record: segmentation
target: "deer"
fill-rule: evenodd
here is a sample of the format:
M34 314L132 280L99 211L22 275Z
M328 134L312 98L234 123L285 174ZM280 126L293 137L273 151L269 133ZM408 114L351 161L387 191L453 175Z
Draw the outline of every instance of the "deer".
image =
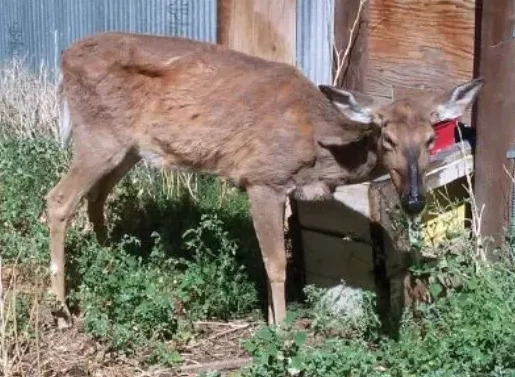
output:
M410 215L417 215L425 208L425 177L435 136L433 125L441 121L458 117L474 102L483 83L481 77L462 84L441 95L421 99L403 98L388 104L364 106L353 92L327 85L315 85L295 67L244 54L220 45L183 38L116 32L104 32L81 39L64 50L61 57L61 97L60 132L64 147L72 143L73 156L68 171L48 193L46 208L50 242L51 266L51 289L58 303L59 317L69 323L70 314L66 305L64 255L65 234L69 222L80 200L87 199L87 212L98 240L105 243L107 234L104 216L106 198L118 181L142 160L153 166L166 169L182 169L213 174L228 180L248 194L252 219L268 281L268 324L281 324L286 314L285 290L286 264L284 225L285 203L288 197L311 201L330 200L337 186L367 181L378 169L390 175L403 209Z

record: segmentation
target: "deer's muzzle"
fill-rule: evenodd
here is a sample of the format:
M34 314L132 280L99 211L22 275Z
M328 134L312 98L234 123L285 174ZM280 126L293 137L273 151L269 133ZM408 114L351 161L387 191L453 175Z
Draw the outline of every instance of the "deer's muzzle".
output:
M403 208L408 214L413 215L419 214L425 208L426 202L426 198L421 189L423 184L422 183L422 178L419 172L418 164L417 160L415 156L409 156L408 173L408 188L407 193L401 194L401 204Z

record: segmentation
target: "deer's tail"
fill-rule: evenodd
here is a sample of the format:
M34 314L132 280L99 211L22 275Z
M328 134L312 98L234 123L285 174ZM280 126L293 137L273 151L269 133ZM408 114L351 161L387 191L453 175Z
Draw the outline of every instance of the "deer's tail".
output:
M59 129L61 145L63 148L67 148L71 139L72 133L72 125L70 113L69 106L63 86L62 81L59 85L60 106L59 115Z

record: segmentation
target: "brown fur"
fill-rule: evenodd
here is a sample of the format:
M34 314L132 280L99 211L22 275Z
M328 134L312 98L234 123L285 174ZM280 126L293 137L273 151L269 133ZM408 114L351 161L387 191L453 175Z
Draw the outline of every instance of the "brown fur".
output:
M48 207L52 260L52 287L59 300L64 304L64 240L67 223L81 197L88 195L88 213L100 239L105 239L103 208L107 196L114 185L142 158L164 168L181 168L207 172L224 176L248 191L252 207L252 214L270 284L270 322L280 322L285 316L284 290L285 268L284 236L282 231L284 200L293 191L306 200L329 199L336 186L366 179L384 158L386 168L406 166L401 154L384 153L381 147L381 135L388 130L398 138L405 137L411 147L420 148L421 141L432 130L428 121L416 132L410 131L406 123L422 124L420 111L407 102L382 108L379 118L392 120L384 127L355 123L346 118L329 99L294 67L249 56L220 46L178 38L118 33L104 33L81 40L67 49L62 55L63 95L69 106L73 125L74 155L70 170L48 195Z
M262 184L284 186L290 183L293 176L300 168L315 162L316 149L315 134L327 131L339 137L337 127L345 122L324 95L294 68L287 65L269 62L229 50L223 47L181 39L119 34L104 34L79 42L63 53L63 88L72 110L75 139L83 142L93 132L114 139L126 148L131 148L141 156L151 155L164 166L198 169L224 176L243 186ZM347 136L350 140L359 138L362 131L356 127L356 132ZM172 59L170 64L161 63Z

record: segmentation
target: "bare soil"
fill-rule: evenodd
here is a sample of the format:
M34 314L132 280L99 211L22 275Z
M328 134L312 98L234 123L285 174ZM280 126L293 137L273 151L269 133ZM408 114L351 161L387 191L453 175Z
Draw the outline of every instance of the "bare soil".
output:
M170 343L169 346L180 353L183 363L172 368L146 366L143 362L145 355L143 354L128 358L113 352L108 346L97 341L83 331L81 319L76 317L73 326L60 330L55 324L55 320L41 298L47 285L43 279L23 279L29 274L16 268L6 266L0 269L0 295L4 318L9 318L9 305L13 293L29 293L34 299L31 304L29 321L36 331L14 331L2 327L1 336L2 340L0 376L3 368L6 377L78 377L86 376L103 377L146 377L197 376L200 372L210 370L220 370L226 377L250 362L250 358L242 346L242 341L251 337L258 327L264 323L251 319L226 322L214 321L200 321L194 323L194 336L187 342L181 345ZM0 321L5 326L13 326L11 318L9 322ZM34 280L40 283L34 286ZM4 334L9 333L9 338Z
M162 377L181 376L185 377L194 376L203 371L210 370L222 370L226 375L231 371L239 369L251 360L241 345L241 341L250 337L259 323L253 322L238 321L230 322L205 322L194 324L197 329L195 339L178 350L184 360L183 364L174 368L154 367L145 367L136 359L129 359L111 352L105 345L99 343L82 331L78 322L70 328L61 330L54 326L49 327L38 335L39 339L24 343L20 348L23 354L17 363L17 367L12 376L78 377L89 376L108 377L112 376L121 377Z

